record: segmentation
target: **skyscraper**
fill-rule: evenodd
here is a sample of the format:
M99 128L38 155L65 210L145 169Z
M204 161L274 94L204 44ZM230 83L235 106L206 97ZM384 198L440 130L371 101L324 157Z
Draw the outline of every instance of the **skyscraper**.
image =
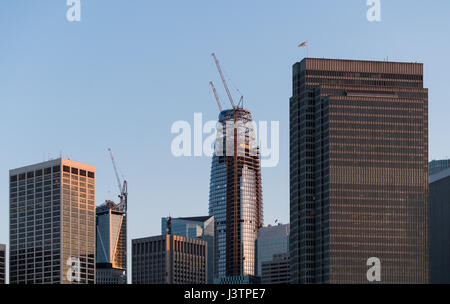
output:
M75 161L61 158L9 171L10 173L10 284L73 283L95 283L95 167Z
M214 217L210 216L199 216L195 217L166 218L161 219L161 234L169 234L178 235L190 238L198 238L204 240L208 243L207 256L208 254L208 283L212 284L214 279Z
M258 232L258 237L256 241L256 275L261 276L262 274L262 263L268 261L272 261L274 254L283 254L289 252L289 224L285 224L277 223L279 224L274 226L270 225L265 227L261 227Z
M430 194L430 213L430 229L429 234L430 242L430 283L435 284L450 284L450 167L429 176Z
M169 234L164 235L137 239L132 239L132 284L206 284L208 280L207 275L207 242L203 240L190 238Z
M96 208L96 284L127 284L127 220L126 211L118 205L111 201L106 201L104 204Z
M367 283L366 273L369 268L366 264L369 257L378 257L381 262L381 283L428 283L428 90L423 87L423 65L419 63L408 63L306 58L293 66L293 96L290 100L290 215L291 233L290 237L291 279L293 283Z
M220 113L219 118L215 152L212 159L209 204L209 214L215 218L215 277L236 277L254 275L255 267L255 242L258 230L263 224L263 217L262 194L259 149L254 145L255 139L255 131L252 124L252 117L250 111L238 106L230 110L225 110Z
M0 244L0 285L5 284L6 282L6 247L4 244Z

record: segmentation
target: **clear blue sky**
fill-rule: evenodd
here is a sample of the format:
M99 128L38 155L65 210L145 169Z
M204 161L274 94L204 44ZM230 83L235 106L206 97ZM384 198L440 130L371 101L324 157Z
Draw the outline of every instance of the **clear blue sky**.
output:
M175 120L193 121L193 112L202 112L206 121L216 119L218 112L207 82L214 80L224 101L225 94L210 54L215 50L228 75L246 96L246 104L256 120L280 120L281 142L280 162L277 168L263 168L264 215L266 224L279 220L286 223L289 218L288 100L291 95L291 65L306 55L306 49L296 48L299 42L310 40L310 57L382 60L388 56L391 61L416 61L425 63L425 86L430 89L430 158L450 157L450 92L449 88L450 20L450 0L418 1L382 0L382 22L369 23L366 19L366 0L320 0L247 1L181 0L177 1L119 0L82 0L82 22L69 23L65 18L67 7L64 0L1 0L0 5L0 126L2 142L0 153L0 230L0 243L8 243L8 170L41 161L45 158L63 156L97 166L97 202L101 203L108 198L115 198L117 187L107 148L112 148L121 169L129 181L129 237L133 238L160 234L160 218L169 214L176 216L206 215L208 210L210 158L173 158L169 146L174 137L169 130Z

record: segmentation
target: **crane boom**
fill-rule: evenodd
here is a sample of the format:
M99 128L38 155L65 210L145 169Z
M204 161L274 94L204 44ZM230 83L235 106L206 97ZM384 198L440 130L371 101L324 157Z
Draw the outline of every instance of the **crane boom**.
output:
M227 94L231 104L233 108L234 109L235 109L235 105L231 94L228 87L225 79L221 68L218 60L215 55L215 53L212 53L212 55L215 61L215 63L219 72L221 78Z
M120 194L119 195L120 201L119 205L120 209L124 210L125 212L127 209L127 199L128 193L127 186L127 182L125 179L123 182L123 186L119 174L119 172L116 164L115 159L112 153L112 151L110 148L108 149L112 161L116 177L118 184Z
M212 81L210 81L210 85L212 89L219 108L220 112L222 112L222 106L220 102L220 100L214 85Z
M122 192L122 184L119 175L118 171L113 154L112 155L112 151L109 147L108 151L109 151L112 162L114 169L116 177L118 183L119 191Z

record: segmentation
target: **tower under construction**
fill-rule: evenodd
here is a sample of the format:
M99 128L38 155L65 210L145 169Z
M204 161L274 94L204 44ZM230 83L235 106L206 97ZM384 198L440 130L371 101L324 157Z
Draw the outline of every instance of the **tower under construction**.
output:
M118 197L121 201L117 204L112 201L108 200L102 205L96 208L96 284L127 284L127 201L128 193L126 180L122 181L119 175L117 167L111 149L109 149L110 156L112 161L120 193Z
M218 69L233 109L220 111L218 122L215 150L212 160L209 205L209 214L215 218L215 266L214 272L216 278L250 276L254 275L255 263L255 242L259 228L263 225L263 216L262 193L259 149L256 145L256 136L251 112L242 106L242 97L238 105L234 104L219 64L214 54L213 55ZM211 82L220 110L221 105L214 87Z

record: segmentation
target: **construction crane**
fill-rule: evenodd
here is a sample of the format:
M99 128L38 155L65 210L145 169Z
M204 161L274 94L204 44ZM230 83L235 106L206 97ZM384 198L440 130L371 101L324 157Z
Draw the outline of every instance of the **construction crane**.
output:
M215 53L212 53L212 57L213 57L218 70L224 86L229 99L233 109L235 109L236 108L231 94L228 87L225 79L221 68L218 60L215 55Z
M120 194L118 196L120 200L120 202L118 206L120 210L127 212L127 198L128 194L127 187L127 181L124 179L123 183L120 178L116 163L111 149L109 148L108 150L111 158L115 173L119 189Z
M218 95L214 85L212 81L210 81L210 85L212 89L219 108L220 112L222 112L222 106Z

